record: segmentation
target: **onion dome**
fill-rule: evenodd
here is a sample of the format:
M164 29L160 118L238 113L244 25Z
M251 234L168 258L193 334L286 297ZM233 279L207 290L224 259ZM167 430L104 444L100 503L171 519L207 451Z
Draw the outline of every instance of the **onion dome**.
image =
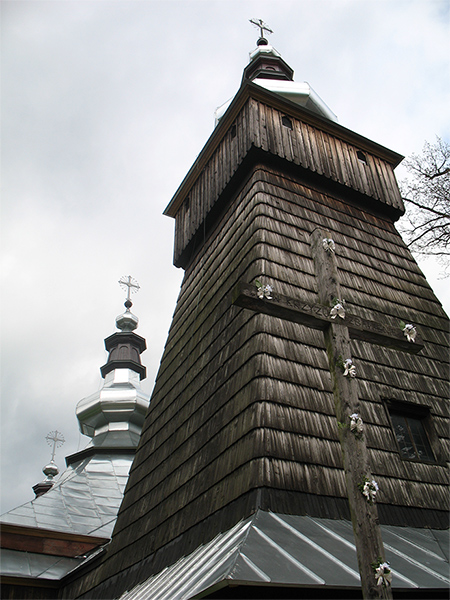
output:
M54 461L52 461L47 465L42 469L42 470L45 475L47 480L50 481L59 473L59 470L57 466Z
M45 480L37 484L32 488L35 493L36 497L38 497L46 493L50 489L51 489L54 483L54 477L58 476L59 470L54 460L57 446L58 447L65 443L64 436L57 430L48 433L45 439L46 439L48 444L52 446L52 454L50 463L43 467L42 471L46 477Z
M146 368L141 363L140 355L146 348L146 340L135 333L139 320L131 311L132 303L129 296L131 291L136 291L140 288L135 280L128 276L118 282L127 288L127 298L125 302L125 312L116 318L116 325L119 331L105 339L105 347L109 354L106 364L101 367L101 374L105 381L101 389L97 392L79 402L76 409L80 430L83 434L93 438L89 446L108 448L135 448L138 443L143 423L149 404L149 396L141 390L140 381L146 377Z

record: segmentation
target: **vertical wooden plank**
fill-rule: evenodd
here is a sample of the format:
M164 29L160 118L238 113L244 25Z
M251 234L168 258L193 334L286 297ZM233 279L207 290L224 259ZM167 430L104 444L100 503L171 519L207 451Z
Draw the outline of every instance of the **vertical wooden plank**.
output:
M205 196L202 200L202 221L204 221L206 215L209 211L212 204L212 198L211 200L212 192L212 179L213 159L213 155L210 160L206 166L205 172L205 176L206 186Z
M301 122L301 133L303 142L303 146L305 153L306 161L306 165L310 170L315 171L315 164L313 155L310 143L307 126L305 123Z
M375 183L376 188L379 195L379 199L384 202L385 192L384 185L384 181L379 163L378 158L372 155L371 159L372 166L371 171L372 169L372 176Z
M218 164L219 182L220 184L219 189L219 193L223 190L224 186L225 172L225 143L226 142L222 141L220 146L220 150Z
M397 208L402 209L404 208L403 203L398 185L397 179L394 170L388 166L387 167L388 175L390 180L391 186L393 193L392 200L393 198L393 205Z
M350 179L344 153L342 141L338 138L334 138L338 159L338 164L340 168L342 174L342 178L341 183L348 186L350 182Z
M342 155L340 151L340 143L338 139L334 136L330 136L330 141L332 145L333 156L335 160L337 179L338 183L346 184L347 178L346 171L343 162Z
M353 175L353 179L357 190L364 192L364 187L363 182L361 177L360 168L359 162L356 155L356 149L352 146L348 144L345 144L348 154L351 171Z
M375 198L381 200L382 196L382 191L380 186L378 177L374 168L374 157L366 153L367 164L366 173L368 180L371 191L372 189L371 195Z
M389 185L383 165L383 161L375 157L375 162L378 175L380 180L382 192L382 201L391 206L390 195L390 189Z
M224 178L223 182L225 186L228 181L229 181L231 172L231 148L230 137L228 134L224 139Z
M374 195L374 190L372 185L370 185L367 173L369 170L368 162L367 165L358 158L356 148L351 148L352 160L355 166L358 177L361 182L361 190L366 194L373 197Z
M306 129L310 145L313 160L314 170L315 171L320 174L323 174L323 167L321 163L321 159L319 151L317 146L316 131L312 126L308 125L307 124Z
M299 121L294 121L294 128L296 144L297 152L298 152L299 164L305 168L308 168L308 160L306 151L305 144L303 137L303 124Z
M300 165L301 163L301 152L299 147L299 143L298 124L297 120L291 119L293 127L290 133L290 137L292 150L293 159L292 159L295 164Z
M268 150L273 154L277 154L276 145L276 136L274 130L274 126L271 107L264 105L264 109L266 117L266 121L268 142Z
M326 133L316 129L317 133L318 147L321 157L321 161L323 166L323 174L328 178L332 178L332 168L330 162L330 156L328 140L329 135Z
M214 154L213 171L213 197L215 201L218 197L220 192L219 168L218 166L219 162L220 146Z
M261 148L261 129L259 115L259 105L255 99L251 98L249 99L250 105L250 113L251 117L250 122L250 129L249 134L250 142L254 144L256 148Z
M355 176L355 170L352 162L350 150L348 144L342 141L342 150L344 161L346 168L348 179L348 185L356 190L360 190L361 186Z
M339 181L338 167L335 146L333 140L333 136L323 133L324 144L327 152L330 174L330 178L334 181Z
M282 123L282 116L281 112L276 110L272 109L272 115L274 126L274 130L276 142L276 149L277 155L283 158L288 158L286 151L284 135L286 129Z
M290 129L284 125L282 121L283 116L280 112L279 117L280 121L281 137L283 148L284 155L286 159L292 162L296 162L294 160L295 156L294 155L292 139L293 137L293 123L292 125L292 129ZM292 119L290 119L290 120L292 124Z
M269 151L269 144L267 127L265 109L265 105L260 102L258 106L259 112L260 131L261 135L261 149L265 151Z
M386 187L388 191L388 199L386 200L388 204L393 206L400 207L400 203L397 202L397 198L399 198L399 193L397 183L395 177L391 168L388 164L381 160L380 159L380 163L381 163L385 181L386 181Z

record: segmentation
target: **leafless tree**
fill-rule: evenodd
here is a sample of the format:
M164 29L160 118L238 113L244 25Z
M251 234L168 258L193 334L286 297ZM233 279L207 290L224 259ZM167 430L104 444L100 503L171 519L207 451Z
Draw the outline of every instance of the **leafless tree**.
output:
M446 269L450 266L450 145L437 136L435 144L425 143L421 155L411 155L404 163L410 176L399 185L406 208L406 214L401 223L400 228L411 251L421 255L436 256L441 265Z

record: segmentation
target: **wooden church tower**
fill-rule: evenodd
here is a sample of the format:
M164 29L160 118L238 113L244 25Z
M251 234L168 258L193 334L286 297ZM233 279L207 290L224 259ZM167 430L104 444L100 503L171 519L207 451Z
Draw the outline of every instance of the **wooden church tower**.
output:
M341 598L361 597L360 575L374 579L366 585L365 597L408 597L447 597L448 562L444 549L448 524L448 458L449 445L447 316L393 225L405 211L393 171L403 157L339 125L334 116L308 85L294 83L292 69L262 37L243 76L239 92L218 118L217 126L164 213L175 219L174 262L185 274L140 442L110 545L82 571L67 580L64 597L144 599L207 597L270 597ZM364 548L378 548L381 554L361 559Z

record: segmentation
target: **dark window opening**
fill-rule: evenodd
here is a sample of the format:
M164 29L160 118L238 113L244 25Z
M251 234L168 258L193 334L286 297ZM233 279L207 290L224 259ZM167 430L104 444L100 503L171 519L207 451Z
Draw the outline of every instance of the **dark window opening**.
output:
M293 126L292 127L292 122L289 117L288 118L285 114L282 118L282 122L283 126L284 126L292 130Z
M230 130L230 132L231 138L237 137L236 136L236 126L237 125L233 124Z
M399 448L401 457L407 459L430 461L436 461L427 434L425 426L425 418L415 415L411 415L392 411L390 414L392 425Z
M358 150L357 153L357 157L359 161L366 165L368 164L366 156L362 151Z

